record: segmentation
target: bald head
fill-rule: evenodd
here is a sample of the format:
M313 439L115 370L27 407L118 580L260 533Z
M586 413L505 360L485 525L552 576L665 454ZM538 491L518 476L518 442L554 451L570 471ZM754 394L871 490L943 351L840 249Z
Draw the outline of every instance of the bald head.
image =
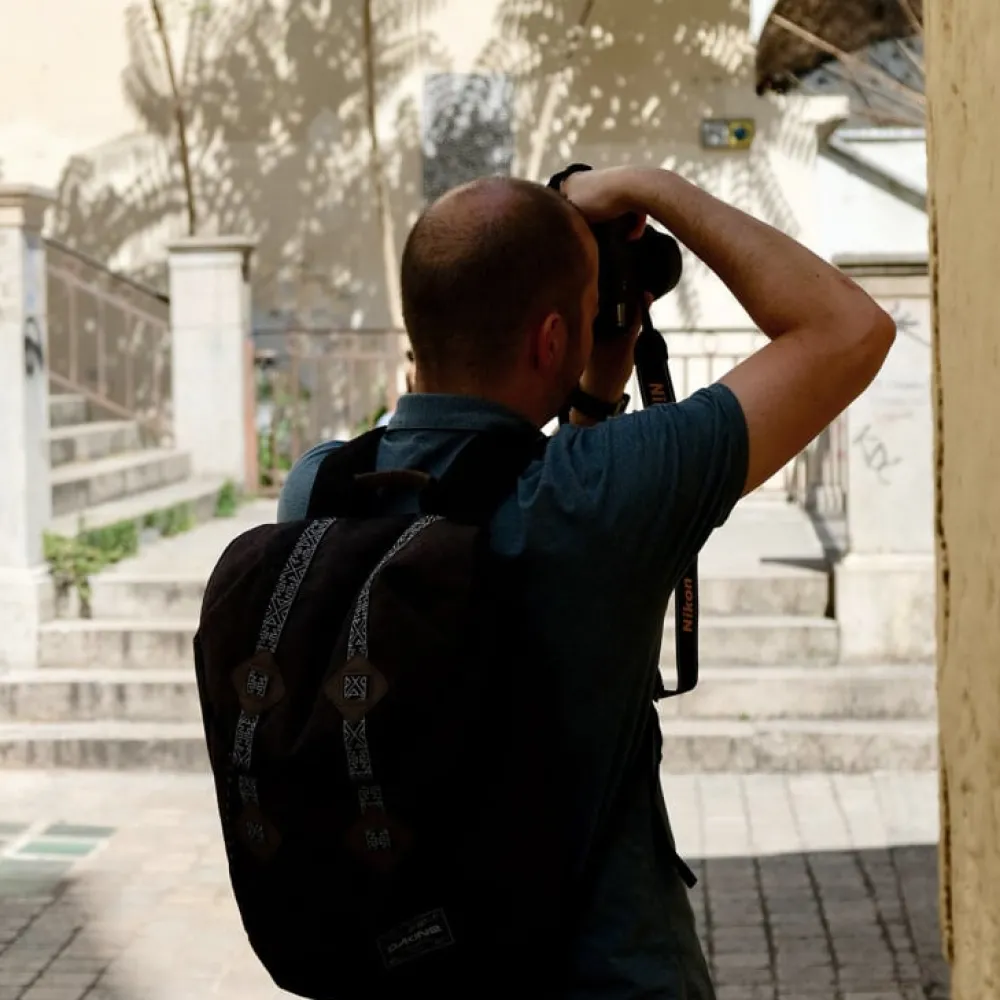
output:
M594 271L593 251L587 247L588 229L580 214L560 195L540 185L515 179L490 177L478 180L447 193L425 211L409 235L403 255L401 283L404 316L419 370L437 375L460 374L477 380L507 373L516 359L527 332L553 312L561 314L574 332L581 323L581 304Z

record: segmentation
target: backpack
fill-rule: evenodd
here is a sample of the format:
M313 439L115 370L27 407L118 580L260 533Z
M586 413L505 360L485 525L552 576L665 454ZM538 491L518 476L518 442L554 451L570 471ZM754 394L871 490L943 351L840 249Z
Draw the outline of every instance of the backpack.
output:
M229 544L208 581L195 646L197 684L232 886L250 944L278 987L314 1000L410 996L425 986L438 997L501 996L529 985L534 996L557 988L582 881L570 862L560 776L564 772L553 721L558 710L554 680L534 658L530 627L513 613L511 568L489 550L488 522L525 467L546 447L543 434L495 432L476 435L439 480L413 470L374 472L381 428L335 449L321 464L305 521L255 527ZM412 514L386 513L399 493L416 495L419 510Z

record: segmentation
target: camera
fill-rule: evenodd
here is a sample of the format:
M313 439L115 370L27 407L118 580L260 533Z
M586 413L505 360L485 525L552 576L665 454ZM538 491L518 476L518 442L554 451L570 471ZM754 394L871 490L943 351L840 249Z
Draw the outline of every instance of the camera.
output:
M642 317L645 309L645 297L648 293L655 301L675 289L682 276L682 259L679 245L672 237L647 226L639 239L629 239L640 221L636 215L627 215L613 221L591 225L599 250L599 313L594 325L594 339L611 339L631 331ZM558 192L564 180L573 173L593 169L585 164L574 164L550 178L548 186Z
M599 310L594 329L595 339L610 339L628 332L639 322L645 307L645 295L649 293L655 301L675 289L682 275L682 258L678 244L672 237L647 226L639 239L629 239L640 221L634 216L626 216L620 219L591 226L599 250Z

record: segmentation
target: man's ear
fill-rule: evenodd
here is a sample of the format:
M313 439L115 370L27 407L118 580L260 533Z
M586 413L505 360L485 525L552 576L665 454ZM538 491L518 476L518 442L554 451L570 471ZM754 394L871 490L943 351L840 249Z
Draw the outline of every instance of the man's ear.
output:
M532 336L532 363L541 372L559 371L564 362L568 343L568 329L564 319L559 313L552 312L534 329Z

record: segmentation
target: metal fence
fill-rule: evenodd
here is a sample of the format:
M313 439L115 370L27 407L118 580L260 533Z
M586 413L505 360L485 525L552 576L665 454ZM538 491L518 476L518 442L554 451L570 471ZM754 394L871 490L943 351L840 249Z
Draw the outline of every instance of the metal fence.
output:
M775 493L781 493L791 502L797 503L809 512L832 518L842 517L846 511L847 465L846 422L840 417L762 489ZM664 329L671 358L670 366L678 398L683 398L712 383L767 343L767 339L759 330L751 328Z
M308 331L257 335L255 365L259 467L264 488L277 488L295 461L312 446L324 440L348 439L371 426L395 403L397 381L405 350L405 335L397 331ZM669 348L671 371L679 399L715 381L766 343L764 335L754 328L664 329ZM763 488L826 516L839 516L844 512L846 481L846 452L843 422L836 422Z
M257 403L258 464L263 488L278 489L291 466L306 450L325 440L346 440L373 426L381 415L396 404L397 382L405 354L404 335L394 330L300 330L255 335L255 391Z
M171 341L168 297L140 283L112 271L98 261L59 242L46 239L48 332L48 368L53 391L81 394L110 416L136 420L157 442L168 443L171 433Z
M846 419L842 416L827 428L797 457L788 469L788 497L806 510L823 518L836 520L844 517L846 513L848 444Z

